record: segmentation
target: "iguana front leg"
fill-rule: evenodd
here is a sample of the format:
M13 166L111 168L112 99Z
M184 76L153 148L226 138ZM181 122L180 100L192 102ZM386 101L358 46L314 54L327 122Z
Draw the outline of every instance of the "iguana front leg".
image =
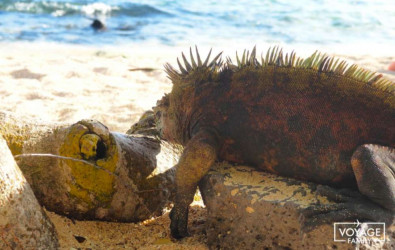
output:
M190 204L193 200L194 195L196 191L197 185L200 180L208 171L214 163L217 157L217 142L215 134L205 130L202 130L192 137L186 146L177 166L176 175L176 195L173 208L170 214L171 222L170 228L172 236L177 239L188 236L187 224L188 220L188 209Z

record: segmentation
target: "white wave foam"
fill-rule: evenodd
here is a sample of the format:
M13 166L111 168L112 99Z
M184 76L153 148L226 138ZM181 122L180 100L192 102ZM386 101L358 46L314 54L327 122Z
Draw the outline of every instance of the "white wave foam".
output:
M28 12L32 10L32 9L36 7L36 4L34 3L30 3L18 2L13 5L10 5L5 8L6 11L15 11Z
M99 2L95 3L86 5L81 8L81 12L82 12L89 16L104 15L109 15L113 9L114 10L119 9L118 7L113 7L109 5Z
M51 15L57 17L65 15L67 13L63 10L58 10L54 11Z

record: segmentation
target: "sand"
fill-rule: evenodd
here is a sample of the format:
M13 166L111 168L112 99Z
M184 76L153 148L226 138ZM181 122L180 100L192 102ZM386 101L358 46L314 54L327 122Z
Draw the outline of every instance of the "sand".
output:
M13 112L50 121L73 123L81 119L97 119L106 125L113 131L125 132L140 116L144 111L150 109L163 94L170 91L171 84L163 71L163 65L167 62L174 64L181 51L187 51L187 47L168 47L151 44L116 47L115 46L97 47L43 43L0 43L0 110ZM49 216L56 226L62 248L121 249L151 248L170 249L206 249L204 228L205 212L200 205L191 209L190 230L193 236L180 242L171 242L169 235L169 223L168 214L142 223L121 223L73 221L61 216L48 212ZM395 74L386 70L389 64L395 60L394 55L378 56L359 51L359 53L338 55L352 62L381 73L395 82ZM225 55L234 56L234 48L223 48ZM209 47L202 47L202 58L208 51ZM300 54L305 55L315 50L310 47L308 52L304 51ZM263 45L260 50L266 50Z
M178 249L193 249L200 250L207 249L204 228L204 224L206 216L205 210L199 206L192 206L190 210L189 226L189 230L192 236L179 241L171 239L169 230L170 220L167 212L161 217L155 218L139 223L120 223L93 221L83 221L71 220L65 217L47 211L48 216L54 224L56 228L62 249L78 248L83 249Z

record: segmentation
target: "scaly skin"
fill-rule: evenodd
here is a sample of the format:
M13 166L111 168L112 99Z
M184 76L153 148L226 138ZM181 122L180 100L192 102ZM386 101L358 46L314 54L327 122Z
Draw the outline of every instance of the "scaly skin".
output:
M167 64L167 71L173 83L172 92L164 97L154 110L157 117L157 125L164 139L182 144L185 149L177 167L176 183L177 187L177 195L171 215L172 222L171 227L172 235L176 238L187 236L187 213L199 180L204 176L216 159L254 166L259 169L280 175L337 187L359 189L365 195L393 213L395 209L395 150L395 109L394 84L373 73L352 66L347 70L344 62L336 63L334 59L316 53L306 60L297 59L293 53L284 59L282 52L275 49L268 52L268 56L259 63L255 59L255 47L250 56L243 54L243 59L236 66L229 61L224 65L215 59L210 63L202 63L197 52L197 63L191 54L191 65L184 57L185 69L179 62L180 73ZM384 185L374 185L375 181L368 181L360 176L367 176L372 173ZM375 192L369 191L372 186L376 188ZM384 197L378 197L377 192L382 193ZM373 214L367 219L375 219Z

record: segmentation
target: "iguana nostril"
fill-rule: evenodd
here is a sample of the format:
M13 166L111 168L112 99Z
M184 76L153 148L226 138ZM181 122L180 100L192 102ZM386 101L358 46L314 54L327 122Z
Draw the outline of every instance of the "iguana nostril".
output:
M98 154L98 145L100 144L104 144L101 142L101 138L98 135L94 134L86 134L82 136L80 140L80 151L82 155L85 159L90 159L97 158Z

